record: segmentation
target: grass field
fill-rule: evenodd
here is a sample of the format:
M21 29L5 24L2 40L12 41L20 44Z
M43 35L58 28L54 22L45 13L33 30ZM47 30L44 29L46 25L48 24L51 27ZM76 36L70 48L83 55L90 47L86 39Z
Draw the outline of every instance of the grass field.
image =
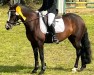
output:
M8 31L5 29L5 25L7 18L7 9L5 8L0 8L0 75L31 75L30 73L34 66L34 63L33 52L29 42L26 37L25 33L25 29L23 24L19 25L21 26L16 26L12 29ZM45 61L47 65L47 67L46 71L44 75L94 75L94 44L94 14L89 14L81 15L80 13L80 15L84 20L86 23L86 27L87 25L90 40L91 44L92 52L93 59L92 57L92 63L86 66L88 67L82 72L80 72L72 73L71 68L72 70L75 60L75 50L72 46L68 40L65 40L59 44L58 45L54 44L45 44ZM35 73L34 75L36 75Z

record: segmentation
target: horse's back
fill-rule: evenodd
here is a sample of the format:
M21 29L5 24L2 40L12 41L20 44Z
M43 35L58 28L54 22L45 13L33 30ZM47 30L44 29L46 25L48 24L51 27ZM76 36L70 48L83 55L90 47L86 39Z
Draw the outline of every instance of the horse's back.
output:
M83 35L81 33L86 31L85 23L83 19L78 15L73 13L68 13L62 16L63 20L67 23L67 26L71 26L72 24L72 28L73 32L72 34L78 36Z
M77 27L85 27L85 23L83 19L78 15L73 13L68 13L62 16L63 18L63 20L67 20L67 18L70 22L71 20L72 25L75 25Z
M71 19L72 22L74 21L76 24L78 21L79 23L84 23L83 19L78 15L73 13L68 13L61 16L63 17L63 20L65 18ZM80 22L79 21L80 21Z

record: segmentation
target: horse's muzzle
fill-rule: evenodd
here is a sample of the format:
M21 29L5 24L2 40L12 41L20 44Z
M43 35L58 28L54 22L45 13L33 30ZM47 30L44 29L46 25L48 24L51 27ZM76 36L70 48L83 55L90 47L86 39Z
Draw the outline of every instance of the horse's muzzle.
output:
M6 22L5 28L8 30L12 28L12 26L7 23Z

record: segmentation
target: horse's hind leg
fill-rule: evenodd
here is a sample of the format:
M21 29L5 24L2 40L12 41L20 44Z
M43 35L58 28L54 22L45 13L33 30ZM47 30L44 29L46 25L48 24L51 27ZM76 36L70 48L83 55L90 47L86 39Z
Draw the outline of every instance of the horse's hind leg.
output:
M81 41L82 45L81 52L81 57L82 65L80 69L80 71L84 70L86 68L86 64L89 64L91 61L91 51L90 42L88 36L88 32L86 31L83 36Z
M84 60L84 55L82 55L84 53L82 51L84 50L81 50L81 64L82 64L81 67L79 71L83 71L86 67L86 64Z
M71 70L74 72L76 72L78 68L79 57L81 56L81 42L80 41L76 41L78 40L73 36L71 36L68 38L74 47L75 47L76 51L76 60L74 66L75 67Z

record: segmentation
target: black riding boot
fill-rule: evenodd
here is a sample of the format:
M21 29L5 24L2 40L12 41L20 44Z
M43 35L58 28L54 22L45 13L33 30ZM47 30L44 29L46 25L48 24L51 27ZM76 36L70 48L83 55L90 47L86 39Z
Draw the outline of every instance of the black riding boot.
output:
M56 36L55 34L55 30L52 24L50 27L50 31L51 30L53 36L52 41L57 43L58 45L59 41Z

